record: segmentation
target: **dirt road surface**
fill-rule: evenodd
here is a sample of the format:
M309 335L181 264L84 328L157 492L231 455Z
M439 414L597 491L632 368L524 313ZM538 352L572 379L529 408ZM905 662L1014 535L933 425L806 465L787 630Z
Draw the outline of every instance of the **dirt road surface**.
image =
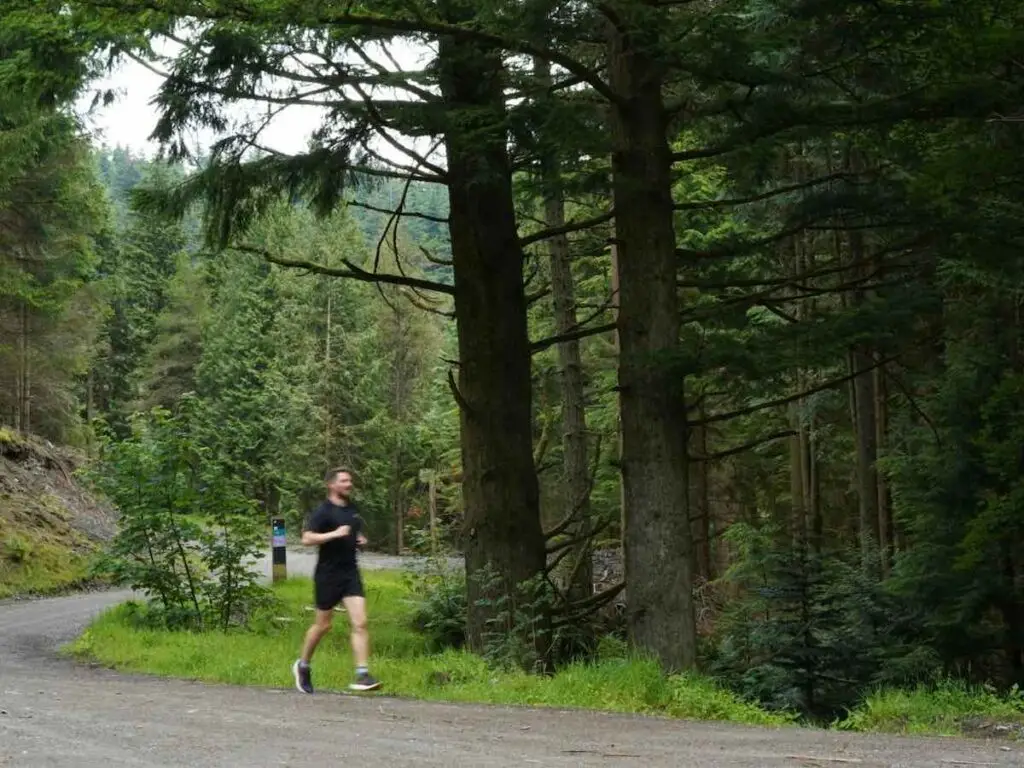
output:
M382 695L302 694L298 692L211 685L124 674L77 664L56 655L59 645L75 637L95 614L128 596L128 592L107 592L34 601L11 601L0 605L0 766L90 768L145 767L386 765L485 768L496 766L613 766L655 768L805 768L809 766L840 768L973 768L977 766L1024 766L1024 744L857 735L793 728L774 730L572 711L534 710L396 700ZM365 568L393 566L393 559L368 555L364 560ZM291 573L307 570L310 559L289 554Z

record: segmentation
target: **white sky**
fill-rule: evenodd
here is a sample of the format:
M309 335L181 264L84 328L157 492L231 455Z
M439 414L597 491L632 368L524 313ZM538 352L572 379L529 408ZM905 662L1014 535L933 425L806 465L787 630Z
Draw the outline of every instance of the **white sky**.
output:
M157 124L158 112L153 102L164 78L136 61L125 59L117 70L94 85L79 101L77 109L97 145L120 146L130 149L135 154L151 157L158 151L158 144L148 138ZM261 144L290 155L304 151L311 133L321 122L320 109L308 106L292 106L282 111L261 134ZM407 43L397 42L389 48L393 56L404 69L420 68L430 53L425 47L415 49ZM409 158L378 138L372 145L373 149L389 159L408 165ZM193 149L207 147L218 137L207 129L188 138ZM95 91L112 89L118 98L107 107L100 104L89 110ZM254 106L250 110L239 105L231 108L228 113L237 119L249 114L262 114L265 107ZM403 138L403 143L421 152L427 151L430 142L426 139L415 141ZM431 160L443 166L443 156L439 153L432 156ZM162 53L171 53L171 48L157 44L156 49ZM390 92L388 98L408 98Z
M94 142L112 147L119 145L131 149L133 153L153 157L159 146L148 138L157 124L158 113L152 102L156 96L163 78L140 64L130 60L124 62L116 72L99 82L81 99L78 108L94 138ZM264 133L267 143L276 149L290 153L302 151L310 134L318 122L315 109L294 107L284 111ZM117 100L109 106L98 105L86 115L95 90L110 89L117 93ZM206 147L216 138L211 132L194 135L193 140Z

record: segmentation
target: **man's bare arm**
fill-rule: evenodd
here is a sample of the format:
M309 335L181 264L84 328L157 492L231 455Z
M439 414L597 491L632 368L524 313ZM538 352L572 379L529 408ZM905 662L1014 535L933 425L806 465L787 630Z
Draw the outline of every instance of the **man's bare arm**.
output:
M316 546L332 540L345 537L352 531L350 525L343 525L333 531L325 533L316 533L306 530L303 531L301 538L302 545L307 546Z

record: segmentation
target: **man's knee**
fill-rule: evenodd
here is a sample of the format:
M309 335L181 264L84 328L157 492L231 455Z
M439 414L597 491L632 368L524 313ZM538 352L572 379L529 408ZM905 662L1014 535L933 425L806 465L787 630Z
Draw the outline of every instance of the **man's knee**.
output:
M332 628L333 619L331 611L318 610L316 616L314 625L320 633L327 633Z
M360 597L346 599L346 606L352 631L359 632L365 632L367 628L367 614L365 606L365 600Z

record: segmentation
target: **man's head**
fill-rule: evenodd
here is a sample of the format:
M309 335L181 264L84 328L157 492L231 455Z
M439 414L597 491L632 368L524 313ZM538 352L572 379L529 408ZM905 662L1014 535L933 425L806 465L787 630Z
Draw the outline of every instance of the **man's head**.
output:
M327 483L327 493L333 496L338 496L345 499L352 495L352 473L343 467L337 467L334 469L329 469L324 476L324 482Z

